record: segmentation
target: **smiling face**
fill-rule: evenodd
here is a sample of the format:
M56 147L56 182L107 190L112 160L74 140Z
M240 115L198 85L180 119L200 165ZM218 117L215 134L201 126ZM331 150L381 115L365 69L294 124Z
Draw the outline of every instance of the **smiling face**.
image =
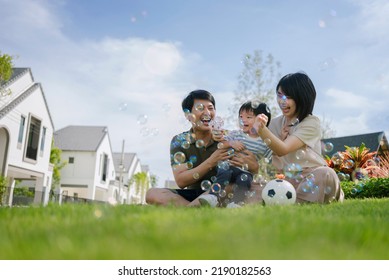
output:
M195 99L194 102L191 112L187 117L190 122L191 122L194 129L204 131L208 130L210 131L212 129L210 123L211 120L214 119L216 112L215 108L211 101L207 100Z
M253 125L255 121L255 115L253 111L246 110L242 110L239 115L239 120L240 126L243 132L247 134L250 134L253 127Z
M282 113L288 120L292 120L296 118L297 116L297 111L296 102L291 98L286 95L285 94L282 89L283 88L278 88L277 93L277 102L282 112Z

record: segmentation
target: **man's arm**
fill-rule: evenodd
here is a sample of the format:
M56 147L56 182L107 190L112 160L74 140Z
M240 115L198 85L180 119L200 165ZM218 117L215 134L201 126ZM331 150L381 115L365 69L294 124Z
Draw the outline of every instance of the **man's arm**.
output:
M183 188L187 186L195 183L202 179L208 172L216 166L219 161L226 160L232 157L228 153L228 149L217 149L212 155L196 167L189 170L186 163L174 166L173 170L173 174L178 187Z

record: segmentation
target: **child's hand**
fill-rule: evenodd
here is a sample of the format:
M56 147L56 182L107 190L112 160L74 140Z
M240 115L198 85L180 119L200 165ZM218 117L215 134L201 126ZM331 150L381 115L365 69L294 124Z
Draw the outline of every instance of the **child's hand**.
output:
M229 141L229 143L234 150L238 152L243 151L245 149L245 145L242 142L238 141Z

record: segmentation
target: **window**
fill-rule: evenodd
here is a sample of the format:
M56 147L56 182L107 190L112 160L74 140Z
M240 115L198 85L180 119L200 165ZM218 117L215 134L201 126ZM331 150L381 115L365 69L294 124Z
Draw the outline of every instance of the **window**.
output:
M73 164L74 162L74 157L69 157L68 162L69 164Z
M40 156L43 156L44 148L45 145L46 131L47 130L46 127L43 127L42 130L41 140L40 149Z
M18 147L20 150L21 146L21 145L23 141L23 137L25 125L25 121L26 117L25 116L21 116L19 128L18 143Z
M26 154L26 158L35 161L37 160L37 155L39 140L40 131L41 125L41 121L33 117L31 117L30 122L28 133L27 143Z
M102 175L101 179L104 183L105 182L107 178L108 166L108 155L104 154L103 158L103 162L102 167L103 167L102 171Z

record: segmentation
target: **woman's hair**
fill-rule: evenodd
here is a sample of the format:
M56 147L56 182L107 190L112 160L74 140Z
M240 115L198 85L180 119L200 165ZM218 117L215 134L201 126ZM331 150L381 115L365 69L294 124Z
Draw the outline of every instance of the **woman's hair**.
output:
M250 101L246 101L248 102L243 103L240 108L239 111L239 116L243 111L250 112L254 112L252 113L256 116L260 114L264 114L268 117L268 121L266 125L267 126L269 125L271 118L271 113L269 108L266 103L254 104Z
M314 105L316 96L316 91L314 86L310 78L306 74L301 72L294 73L288 74L281 78L276 87L276 92L281 88L283 93L289 98L293 99L296 104L297 117L300 122L307 116L313 112Z
M189 93L187 97L182 101L182 109L184 112L188 110L189 111L191 111L193 107L195 98L196 99L203 100L207 100L211 102L216 109L215 100L211 93L205 90L198 89L200 90L195 90Z

